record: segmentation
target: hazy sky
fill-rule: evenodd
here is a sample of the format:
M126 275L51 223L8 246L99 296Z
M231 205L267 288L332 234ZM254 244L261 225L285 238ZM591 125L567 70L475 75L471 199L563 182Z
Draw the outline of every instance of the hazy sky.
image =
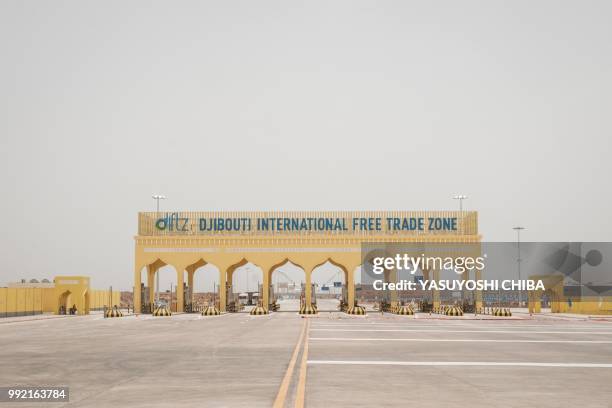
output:
M514 240L513 225L525 225L525 240L611 240L612 232L610 180L612 143L612 2L606 1L232 1L0 1L0 161L2 230L0 284L21 278L42 278L62 274L92 275L93 285L132 288L133 238L137 231L137 211L154 210L153 192L168 195L162 209L198 210L385 209L455 209L452 194L467 193L466 208L480 211L480 228L485 240Z

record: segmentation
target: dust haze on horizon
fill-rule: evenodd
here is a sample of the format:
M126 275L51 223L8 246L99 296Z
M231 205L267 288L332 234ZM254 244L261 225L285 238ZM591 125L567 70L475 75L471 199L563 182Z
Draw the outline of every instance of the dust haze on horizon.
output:
M430 210L457 209L453 194L466 194L465 209L479 211L479 225L484 241L514 241L513 225L527 226L521 238L533 241L610 241L612 229L610 179L612 88L612 3L604 1L439 1L225 2L175 1L4 1L0 2L0 103L2 250L1 286L10 281L75 274L92 276L92 287L133 287L133 238L137 231L137 212L155 210L154 193L166 194L162 210ZM170 284L173 273L162 273L162 288Z

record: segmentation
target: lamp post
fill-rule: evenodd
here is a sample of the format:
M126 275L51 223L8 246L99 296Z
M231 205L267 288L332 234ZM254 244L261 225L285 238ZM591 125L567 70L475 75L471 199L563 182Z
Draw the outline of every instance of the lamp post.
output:
M459 210L462 211L463 211L463 200L467 199L468 197L468 196L460 194L453 196L453 199L458 200L459 200Z
M152 196L153 199L156 200L156 210L159 214L159 205L160 200L162 200L166 199L166 196L158 194Z
M166 196L158 194L156 194L151 197L155 200L156 200L156 212L159 213L160 200L162 200L166 199ZM159 302L159 269L155 271L156 277L156 294L155 296L157 305Z
M520 232L526 228L521 226L517 226L512 228L517 232L517 262L518 276L519 282L521 279L521 262L520 237ZM522 304L522 292L519 288L519 294L518 298L519 306L520 308Z

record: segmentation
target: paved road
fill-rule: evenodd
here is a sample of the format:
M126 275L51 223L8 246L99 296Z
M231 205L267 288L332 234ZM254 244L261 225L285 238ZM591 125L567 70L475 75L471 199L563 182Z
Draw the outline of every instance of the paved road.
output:
M612 323L553 320L503 320L431 319L424 314L418 318L373 314L366 317L350 317L340 313L322 313L317 317L305 320L292 312L260 317L238 314L209 317L184 314L169 318L135 317L104 319L99 315L82 317L9 323L0 326L0 385L69 385L71 393L71 406L172 407L216 406L221 407L269 407L277 400L290 407L303 402L307 407L353 406L382 406L557 407L562 406L611 407L612 394Z
M612 323L529 321L424 320L385 315L385 317L348 321L313 321L309 331L308 378L306 390L306 401L309 407L327 407L345 404L350 397L353 406L377 406L383 400L386 406L444 407L451 406L488 407L556 407L563 406L612 407Z
M317 299L317 305L320 311L337 311L339 308L339 301L335 299ZM279 311L299 311L300 305L300 299L287 299L285 300L279 300L278 303L280 307Z

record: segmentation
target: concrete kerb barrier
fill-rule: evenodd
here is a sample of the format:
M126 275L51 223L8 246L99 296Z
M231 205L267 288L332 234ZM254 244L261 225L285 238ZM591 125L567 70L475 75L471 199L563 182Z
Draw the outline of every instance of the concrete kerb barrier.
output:
M158 317L167 316L171 316L172 314L168 307L166 306L160 306L155 309L152 315Z

